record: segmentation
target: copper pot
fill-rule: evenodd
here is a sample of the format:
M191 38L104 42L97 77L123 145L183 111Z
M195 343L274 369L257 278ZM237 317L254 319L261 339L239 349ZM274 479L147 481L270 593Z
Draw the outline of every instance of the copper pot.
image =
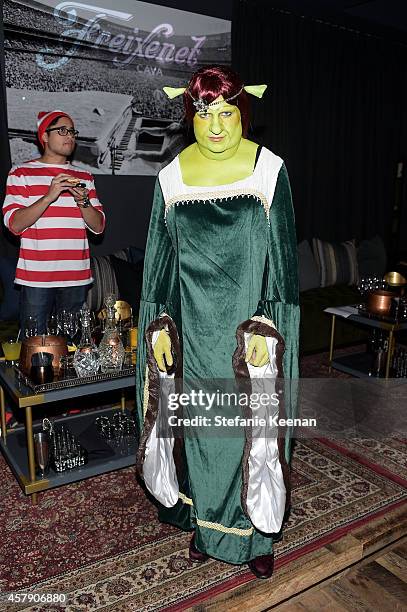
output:
M52 365L56 374L59 370L61 356L67 355L68 353L66 338L61 336L49 335L42 335L25 338L23 341L20 354L19 365L20 369L27 374L29 375L32 363L31 358L34 353L41 352L47 352L53 355Z
M367 299L367 309L370 313L378 315L387 315L390 313L392 302L392 298L394 297L394 293L389 291L381 290L377 290L368 294Z

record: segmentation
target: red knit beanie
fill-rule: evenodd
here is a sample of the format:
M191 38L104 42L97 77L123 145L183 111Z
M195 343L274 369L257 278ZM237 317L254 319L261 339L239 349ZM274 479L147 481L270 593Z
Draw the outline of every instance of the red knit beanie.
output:
M73 122L72 118L66 113L60 110L53 110L55 111L39 112L37 120L37 127L38 139L41 145L44 147L44 143L43 138L45 132L49 126L52 121L59 117L67 117Z

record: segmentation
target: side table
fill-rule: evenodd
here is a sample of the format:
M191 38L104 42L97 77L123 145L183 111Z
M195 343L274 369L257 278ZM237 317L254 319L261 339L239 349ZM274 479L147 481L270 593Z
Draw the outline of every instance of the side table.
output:
M98 394L121 389L121 402L119 408L125 410L124 395L125 388L135 388L135 375L78 385L73 387L48 391L41 393L35 393L18 379L14 368L7 367L3 361L0 365L0 400L1 428L0 449L12 470L24 493L31 496L32 502L36 504L36 496L38 492L125 467L135 464L135 451L125 456L114 452L109 459L96 459L79 468L60 473L53 473L42 479L36 479L35 468L33 430L40 429L40 425L33 426L33 409L44 404ZM67 423L75 435L84 431L95 418L95 414L99 415L113 413L117 408L100 409L75 415L57 418L55 422L59 424ZM6 430L5 405L5 393L20 408L25 409L25 426L16 427L10 430Z
M341 307L327 308L323 311L332 316L331 323L331 331L329 355L329 366L330 370L333 368L352 375L356 377L366 377L370 376L371 356L367 352L361 353L354 353L333 359L335 339L335 323L338 316L351 323L359 325L383 330L388 332L388 347L385 371L385 379L389 378L391 360L394 348L394 338L396 333L400 331L407 330L407 321L391 322L372 317L364 316L359 313L357 308L352 306L345 306Z

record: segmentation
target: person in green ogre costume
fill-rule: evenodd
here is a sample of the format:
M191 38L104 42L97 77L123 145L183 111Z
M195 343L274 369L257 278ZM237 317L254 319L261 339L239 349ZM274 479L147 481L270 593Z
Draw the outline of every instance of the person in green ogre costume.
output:
M204 435L177 437L157 435L157 421L164 409L159 390L161 383L181 379L239 379L254 382L264 378L277 382L277 378L294 379L298 378L298 334L299 320L296 235L288 175L283 160L266 148L246 139L249 119L247 92L260 97L267 86L244 86L240 78L227 67L204 67L194 74L186 89L163 88L170 98L183 93L186 120L192 122L196 140L160 171L156 183L146 250L139 328L137 379L138 412L141 426L138 469L148 489L158 502L160 520L193 532L189 553L191 561L202 562L211 557L234 564L248 563L250 569L258 578L269 578L273 570L273 540L277 539L289 504L289 475L290 443L288 430L271 439L248 427L241 429L241 435L219 437ZM286 390L277 414L293 416L295 402ZM270 415L274 409L271 405L265 409Z

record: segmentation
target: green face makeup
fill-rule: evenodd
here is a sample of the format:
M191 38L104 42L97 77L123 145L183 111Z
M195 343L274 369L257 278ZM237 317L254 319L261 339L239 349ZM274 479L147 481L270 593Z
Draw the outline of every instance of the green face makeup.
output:
M207 158L222 160L232 157L236 152L239 146L242 136L241 114L238 107L230 104L223 101L223 97L221 96L214 101L220 103L208 108L207 112L197 112L193 120L194 132L198 147L201 153Z

